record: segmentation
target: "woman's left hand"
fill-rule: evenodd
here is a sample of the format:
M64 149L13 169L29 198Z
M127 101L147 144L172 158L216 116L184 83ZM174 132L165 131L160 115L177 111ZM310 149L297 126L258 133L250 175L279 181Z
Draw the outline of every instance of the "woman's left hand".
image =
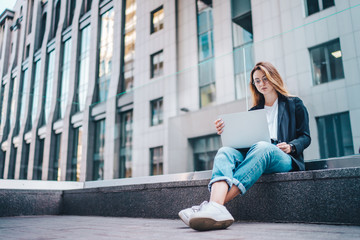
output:
M282 142L276 145L276 146L282 150L284 152L288 154L291 152L291 146L285 142Z

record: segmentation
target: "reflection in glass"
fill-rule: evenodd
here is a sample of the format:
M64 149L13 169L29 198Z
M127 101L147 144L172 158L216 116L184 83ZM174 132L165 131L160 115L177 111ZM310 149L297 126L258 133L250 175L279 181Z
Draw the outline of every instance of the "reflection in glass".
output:
M93 176L92 180L103 180L104 178L104 154L105 134L105 120L100 120L95 123L95 144L93 160Z
M152 22L151 29L151 33L154 33L163 29L164 25L164 10L162 6L160 8L151 13L151 18Z
M119 174L119 178L125 178L132 177L132 144L133 122L133 112L132 110L127 112L121 113L121 119L120 140L120 153Z
M20 169L20 178L18 179L27 179L28 171L28 166L30 151L30 144L28 144L24 143L23 157L21 162Z
M153 126L161 124L163 121L163 99L161 98L156 100L151 101L151 126Z
M23 72L23 79L22 86L20 86L21 90L21 95L19 99L20 103L20 111L19 120L20 128L23 126L25 118L25 106L27 98L28 93L27 95L28 77L28 69L25 69Z
M9 103L11 100L10 116L8 117L10 122L10 128L12 128L14 123L15 123L16 113L16 98L14 97L14 93L15 89L18 89L18 84L17 77L13 78L9 95Z
M319 137L319 141L320 151L321 158L327 158L345 156L354 154L354 150L350 119L349 112L342 113L334 114L315 118L316 119Z
M151 148L150 150L150 175L162 175L163 173L163 147L162 146L160 147Z
M80 181L80 172L82 153L82 127L80 127L74 129L74 138L73 151L70 169L70 181Z
M42 178L42 169L44 150L44 143L45 139L40 139L38 142L38 147L37 152L34 163L33 172L33 180L41 180Z
M103 102L101 101L106 101L107 97L108 89L110 81L112 68L113 43L113 37L114 17L114 13L113 9L111 9L101 15L101 34L99 48L99 65L98 70L99 72L97 84L98 84L98 101Z
M76 104L76 110L81 111L81 112L84 110L85 106L86 97L88 88L89 76L89 67L90 45L90 31L91 29L89 24L88 26L82 29L81 32L81 40L79 58L79 72L78 81L77 98L78 104Z
M126 91L133 88L134 74L134 65L135 51L136 29L136 0L126 0L125 15L125 19L123 40L124 44L123 57L122 79L123 79L122 87L122 91Z
M32 90L32 107L31 118L31 122L32 126L34 125L36 118L38 108L38 104L39 94L40 96L39 88L41 72L41 60L38 60L35 64L34 80Z
M214 63L213 59L214 57L213 32L212 1L205 1L197 0L197 20L198 42L198 51L199 65L198 69L199 73L199 80L200 102L200 107L204 107L215 103L216 97L215 78Z
M60 115L59 113L60 119L63 119L65 114L68 99L69 83L70 79L71 49L71 38L67 40L66 40L63 45L63 55L62 70L60 85Z
M52 99L53 84L54 74L54 69L55 65L54 64L55 56L55 52L53 49L48 55L47 73L45 87L45 95L44 102L45 100L44 107L44 123L45 125L48 121L49 116L50 114Z
M163 52L162 50L152 55L151 56L151 78L157 77L163 75Z
M61 134L55 134L54 139L54 148L55 146L54 153L54 157L52 165L49 166L49 170L48 179L51 180L55 180L60 181L61 169L60 164L61 160Z
M342 60L342 56L339 39L338 39L310 48L309 51L311 56L312 64L313 80L315 85L316 85L344 78L344 73Z

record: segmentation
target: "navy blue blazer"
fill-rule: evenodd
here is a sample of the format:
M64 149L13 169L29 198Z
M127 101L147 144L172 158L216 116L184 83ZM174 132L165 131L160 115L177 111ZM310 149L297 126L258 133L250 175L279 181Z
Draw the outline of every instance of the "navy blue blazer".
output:
M296 149L295 153L289 154L292 159L293 170L305 170L305 167L303 153L304 149L310 145L311 141L309 125L309 119L308 112L301 99L297 97L286 97L280 94L279 93L278 102L278 131L277 135L278 139L278 142L283 142L290 143L294 145ZM259 105L253 107L249 110L256 110L264 108L264 101L261 101Z

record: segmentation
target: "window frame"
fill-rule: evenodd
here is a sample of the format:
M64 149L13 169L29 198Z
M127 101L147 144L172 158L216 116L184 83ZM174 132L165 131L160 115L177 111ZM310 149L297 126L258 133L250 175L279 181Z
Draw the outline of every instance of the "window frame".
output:
M150 176L161 175L165 174L164 173L164 150L163 146L157 146L159 147L154 147L149 149L150 151ZM159 150L161 154L162 155L156 156L160 158L155 160L158 160L154 163L155 150ZM155 168L156 170L156 174L154 174L154 170ZM156 167L154 168L154 164Z
M163 124L164 120L163 114L164 112L163 108L164 106L164 102L163 97L161 97L150 101L150 126L157 126ZM155 115L153 113L154 107L154 103L156 103L157 110L158 112L157 116L161 116L163 117L159 118L161 117L158 117L158 123L156 124L154 124L154 120L153 120ZM159 104L160 102L161 100L161 105ZM160 113L162 114L159 114Z
M332 7L335 6L335 0L333 0L333 5L327 6L329 7L324 8L324 6L323 1L325 0L316 0L318 1L318 5L319 9L318 11L315 11L309 14L308 0L304 0L305 12L306 17L307 17L320 12L324 10Z
M150 13L150 34L151 34L161 31L163 28L164 30L164 18L165 18L163 5L161 5ZM161 22L160 21L158 26L155 26L158 27L159 28L155 30L155 27L153 20L154 20L154 15L158 12L160 11L161 9L163 12L163 16L164 16ZM162 22L162 26L161 24Z
M150 55L150 77L151 79L162 76L164 73L164 53L163 49L160 50ZM162 54L162 62L161 62L157 62L156 65L159 65L159 67L156 72L157 73L155 76L154 65L154 61L155 57L161 56L159 55ZM162 67L161 66L161 71L159 70L160 68L160 64ZM160 63L161 63L163 64L161 65Z

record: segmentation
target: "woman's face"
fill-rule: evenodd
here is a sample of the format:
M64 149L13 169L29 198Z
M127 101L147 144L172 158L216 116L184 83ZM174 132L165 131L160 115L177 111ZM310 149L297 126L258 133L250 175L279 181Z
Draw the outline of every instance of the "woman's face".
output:
M253 75L253 78L254 84L257 89L261 94L266 95L273 92L275 90L272 85L268 80L265 74L260 70L256 70Z

